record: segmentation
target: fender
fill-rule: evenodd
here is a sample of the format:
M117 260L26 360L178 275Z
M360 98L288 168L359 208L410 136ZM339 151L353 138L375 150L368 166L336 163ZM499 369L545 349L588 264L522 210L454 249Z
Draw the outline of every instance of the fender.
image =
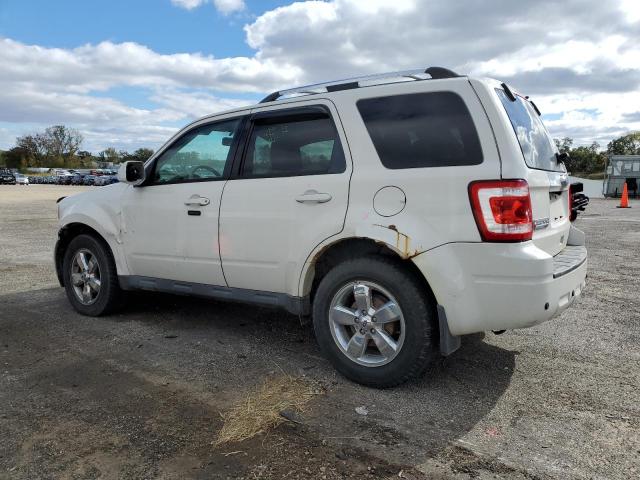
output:
M315 263L328 248L342 241L350 239L362 239L371 240L388 248L394 252L402 259L411 259L434 246L426 245L415 239L418 238L415 225L419 225L419 222L410 222L406 216L402 222L393 223L392 219L387 218L385 222L375 223L359 222L354 229L346 229L338 234L328 238L318 245L314 249L307 258L303 265L298 284L297 295L302 298L310 293L315 271Z
M84 194L66 198L58 204L60 217L59 226L60 230L72 224L83 224L95 230L108 244L114 256L118 275L128 275L129 273L122 246L120 196L113 194L113 188L107 187L101 187L111 192L105 191L104 202L100 197L96 198L97 191L90 192L93 201L82 201ZM121 184L115 184L114 187Z

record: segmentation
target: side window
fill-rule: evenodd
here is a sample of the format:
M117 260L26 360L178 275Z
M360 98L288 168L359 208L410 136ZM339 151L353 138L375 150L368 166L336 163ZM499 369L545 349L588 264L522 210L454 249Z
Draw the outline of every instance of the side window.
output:
M201 126L189 131L172 144L155 162L152 180L152 184L161 184L222 179L226 168L231 159L231 146L241 119L232 119Z
M539 116L527 100L517 95L515 101L510 100L503 89L495 89L506 111L521 148L526 163L529 167L543 170L564 172L565 168L563 163L557 161L556 155L557 149Z
M321 111L296 113L295 111L287 111L280 115L257 118L254 122L251 136L249 140L242 170L242 176L251 178L331 174L344 172L346 167L345 158L335 126L329 114Z
M483 159L480 141L471 116L462 98L453 92L432 92L428 93L409 94L358 100L357 106L380 159L385 168L396 169L482 164Z

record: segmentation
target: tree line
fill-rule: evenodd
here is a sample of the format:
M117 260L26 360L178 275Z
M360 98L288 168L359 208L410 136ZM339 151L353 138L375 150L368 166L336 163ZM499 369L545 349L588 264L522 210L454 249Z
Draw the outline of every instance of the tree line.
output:
M151 149L141 147L133 152L120 150L110 147L95 155L90 152L81 149L84 138L78 130L61 125L55 125L45 129L44 131L17 137L15 146L7 151L0 153L0 165L11 168L24 169L28 167L67 168L89 168L95 166L97 162L109 162L118 163L130 160L138 160L145 161L155 152Z
M567 170L573 174L595 174L604 173L604 169L606 161L608 155L640 155L640 132L633 132L617 138L608 143L606 150L602 150L599 144L595 142L588 146L573 146L573 139L569 137L554 140L560 152L569 154L569 158L565 163Z

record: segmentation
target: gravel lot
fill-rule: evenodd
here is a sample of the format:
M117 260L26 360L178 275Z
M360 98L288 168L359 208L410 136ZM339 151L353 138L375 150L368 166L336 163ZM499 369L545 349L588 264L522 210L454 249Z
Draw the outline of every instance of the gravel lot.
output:
M171 296L132 294L127 310L108 318L88 319L73 313L56 281L51 258L56 232L56 198L85 188L33 185L28 187L0 186L0 478L19 479L60 478L268 478L573 479L627 479L640 477L640 201L627 210L616 209L614 201L594 200L576 224L588 234L589 276L583 298L558 318L529 330L466 337L460 351L443 361L425 378L392 390L378 391L358 386L340 378L320 356L309 327L279 311ZM218 446L211 445L222 425L222 414L259 385L283 373L317 382L322 389L296 423L290 421L243 442ZM365 406L368 415L357 414L355 408Z

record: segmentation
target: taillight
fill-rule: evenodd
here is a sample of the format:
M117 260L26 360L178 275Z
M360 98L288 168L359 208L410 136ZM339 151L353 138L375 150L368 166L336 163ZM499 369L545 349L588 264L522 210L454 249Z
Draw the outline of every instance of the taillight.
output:
M533 229L531 203L528 184L525 180L492 180L472 182L469 186L469 195L474 216L483 241L500 242L513 242L526 241L532 239Z
M572 222L576 219L577 215L576 213L574 216L573 209L573 197L571 185L570 184L567 191L568 197L568 215L571 222Z

